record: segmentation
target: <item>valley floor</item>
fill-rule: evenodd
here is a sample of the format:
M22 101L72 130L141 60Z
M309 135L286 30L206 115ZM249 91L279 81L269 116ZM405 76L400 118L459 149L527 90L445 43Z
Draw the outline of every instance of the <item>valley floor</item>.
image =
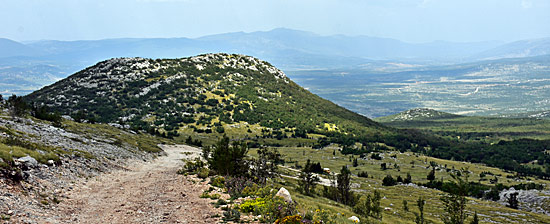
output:
M187 176L177 174L177 170L183 165L182 159L200 155L200 149L181 145L170 146L166 145L162 149L168 154L149 162L132 162L123 169L100 175L66 193L65 197L58 206L42 216L43 220L35 220L39 223L168 223L216 223L218 219L216 214L221 214L221 211L217 210L210 205L210 200L198 197L208 187L207 182ZM10 220L23 223L26 220Z

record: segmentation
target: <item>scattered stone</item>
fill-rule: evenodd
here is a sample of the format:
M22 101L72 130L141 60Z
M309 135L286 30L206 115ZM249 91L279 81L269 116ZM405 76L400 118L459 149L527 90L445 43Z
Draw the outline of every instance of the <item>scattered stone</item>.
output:
M33 168L38 166L38 164L37 160L30 156L26 156L24 157L18 158L17 161L21 163L26 167L29 168Z
M355 216L352 216L347 219L350 220L356 223L359 223L360 221L360 219L359 218Z
M282 197L286 202L290 203L294 202L293 201L290 194L288 190L283 187L281 187L279 191L276 194L276 196Z

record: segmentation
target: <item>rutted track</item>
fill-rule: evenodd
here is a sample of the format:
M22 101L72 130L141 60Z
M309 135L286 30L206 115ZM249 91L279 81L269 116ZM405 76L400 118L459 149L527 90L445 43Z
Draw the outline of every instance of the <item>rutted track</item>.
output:
M175 173L183 164L181 159L198 156L200 149L182 145L171 146L165 145L162 149L168 154L149 162L134 162L124 169L101 175L81 186L67 193L67 199L63 200L52 214L45 216L42 222L51 223L216 223L218 218L211 218L221 212L211 207L209 199L202 199L198 197L208 186L205 182Z

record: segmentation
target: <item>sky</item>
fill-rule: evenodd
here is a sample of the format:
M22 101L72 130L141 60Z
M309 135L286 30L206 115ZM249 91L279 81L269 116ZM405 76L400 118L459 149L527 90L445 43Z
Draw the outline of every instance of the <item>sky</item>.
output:
M227 0L2 0L0 11L0 37L20 41L52 39L59 40L72 40L135 37L197 37L219 33L265 31L281 27L314 32L323 35L342 34L352 36L360 35L393 38L409 42L428 42L440 40L458 42L487 41L491 40L508 41L550 37L550 0L235 0L231 1Z

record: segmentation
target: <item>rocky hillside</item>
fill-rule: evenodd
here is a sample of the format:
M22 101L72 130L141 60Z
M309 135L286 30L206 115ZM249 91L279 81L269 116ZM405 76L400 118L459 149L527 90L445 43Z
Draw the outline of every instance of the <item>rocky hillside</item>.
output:
M146 134L138 134L123 130L104 124L86 124L64 120L61 125L56 127L50 122L28 117L8 117L0 100L0 155L0 219L5 220L18 217L24 220L33 219L39 216L44 208L51 208L64 199L61 195L74 187L76 183L104 172L119 168L131 160L149 160L161 154L162 150L156 145L165 141Z
M405 121L407 121L429 119L451 118L460 117L459 115L438 111L432 109L424 108L415 108L417 109L413 109L409 110L393 115L377 118L375 120L379 122Z
M206 54L187 58L173 59L118 58L101 62L54 84L46 87L27 96L27 100L47 106L66 115L80 113L102 122L121 123L137 129L150 130L171 135L177 135L184 129L200 132L224 132L224 128L242 124L275 130L286 130L288 134L321 133L332 132L366 134L383 132L388 130L367 118L338 106L313 94L302 88L288 78L283 72L264 61L249 56L229 54Z

